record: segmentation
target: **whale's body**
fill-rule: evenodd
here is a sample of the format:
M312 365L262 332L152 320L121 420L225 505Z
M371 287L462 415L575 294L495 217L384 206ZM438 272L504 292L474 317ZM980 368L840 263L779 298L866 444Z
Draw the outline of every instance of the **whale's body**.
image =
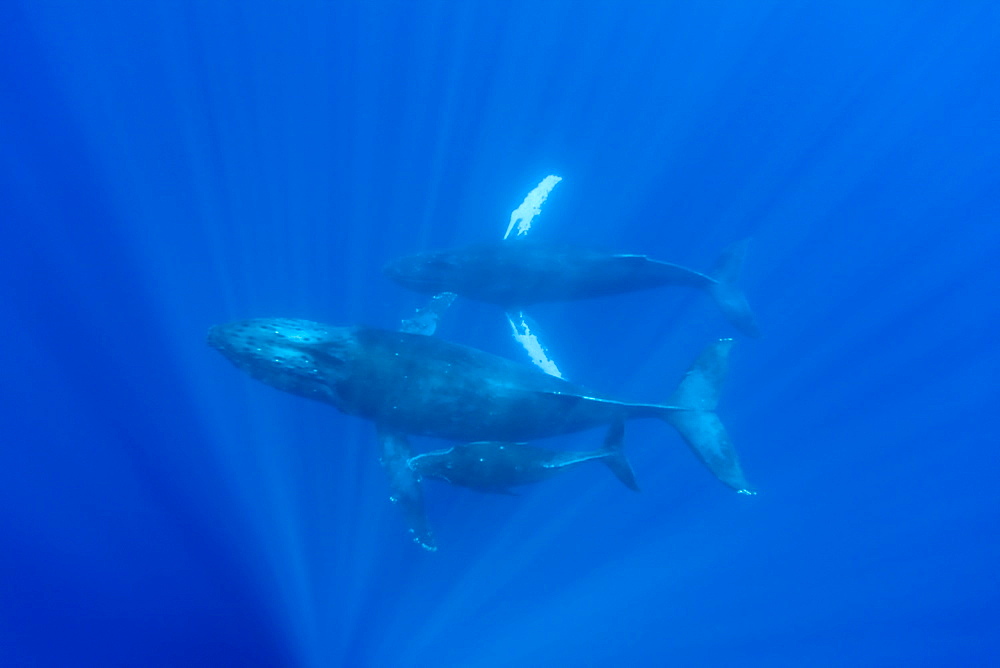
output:
M383 428L404 433L460 441L528 441L587 429L619 419L663 416L670 409L657 405L620 402L517 363L469 347L452 344L433 337L362 327L332 327L307 321L278 319L241 322L213 328L208 342L257 379L285 391L332 404L345 413L371 420Z
M281 390L333 405L342 412L368 419L376 425L382 446L382 462L390 476L394 498L402 502L417 540L428 547L433 546L423 518L419 486L407 463L410 458L406 435L427 436L465 442L488 441L523 442L569 433L635 418L659 418L674 426L697 455L722 482L743 492L748 486L725 429L714 411L732 341L722 340L710 346L692 366L667 405L623 402L488 353L427 336L361 327L338 327L296 319L257 319L212 327L207 342L252 377Z
M675 264L655 260L643 255L612 254L568 246L542 243L519 239L473 245L449 250L426 252L400 258L386 265L385 272L392 280L409 289L425 294L454 293L464 297L498 305L510 311L516 311L537 303L585 299L669 286L695 288L710 293L729 320L746 335L757 336L759 332L752 312L737 282L748 242L736 243L723 253L710 275Z
M450 448L416 455L408 461L409 468L422 478L432 478L484 492L510 493L511 488L544 481L592 461L603 462L625 486L637 491L638 487L633 471L622 451L623 423L617 422L610 427L604 449L585 452L574 452L554 450L523 443L495 442L479 442L456 445Z

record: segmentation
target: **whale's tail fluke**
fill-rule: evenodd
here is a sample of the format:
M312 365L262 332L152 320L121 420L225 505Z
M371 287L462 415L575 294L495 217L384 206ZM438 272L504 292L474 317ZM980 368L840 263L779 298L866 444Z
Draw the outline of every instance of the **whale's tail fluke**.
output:
M691 366L668 402L671 408L664 411L660 416L677 429L689 446L714 475L727 485L742 493L752 494L744 475L734 448L722 423L715 411L717 406L721 386L728 370L728 356L732 346L732 339L722 339L709 346Z
M743 262L750 239L745 239L730 246L722 253L711 273L712 282L708 286L709 291L721 310L731 323L743 333L752 337L759 337L760 333L753 313L739 284L739 280Z
M635 491L640 491L632 468L624 454L622 447L624 434L624 422L620 420L611 424L606 436L601 460L626 487Z

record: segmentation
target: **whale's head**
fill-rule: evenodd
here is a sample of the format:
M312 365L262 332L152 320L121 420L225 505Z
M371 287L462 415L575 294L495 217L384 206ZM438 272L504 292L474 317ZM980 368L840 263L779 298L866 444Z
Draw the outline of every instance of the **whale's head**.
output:
M386 264L383 269L384 274L396 283L408 289L425 294L435 294L448 291L455 291L456 285L463 281L467 265L459 255L451 251L435 251L416 254L395 259Z
M344 377L355 342L353 330L349 328L332 327L306 320L274 318L238 321L210 328L207 339L208 344L220 352L236 366L262 382L284 391L338 405L337 385Z

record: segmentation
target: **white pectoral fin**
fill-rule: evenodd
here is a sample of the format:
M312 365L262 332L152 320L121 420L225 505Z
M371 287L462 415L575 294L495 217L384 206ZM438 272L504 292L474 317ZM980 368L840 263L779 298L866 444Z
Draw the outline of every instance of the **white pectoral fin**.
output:
M513 338L527 353L533 364L549 375L559 378L563 377L555 362L549 357L547 349L537 335L535 326L522 311L515 314L508 312L506 315L511 326Z
M541 341L536 333L537 329L522 311L515 314L510 312L506 314L515 340L526 352L533 363L544 372L558 378L562 378L562 374L555 363L549 356L547 348ZM527 234L531 227L533 218L541 213L541 207L552 190L563 178L555 175L548 175L527 195L522 203L511 214L510 222L504 236L505 241L512 235L516 238Z
M550 175L542 180L525 198L521 205L512 212L509 224L503 239L508 239L513 232L515 237L523 236L530 230L533 218L540 213L542 205L553 188L562 180L560 176Z

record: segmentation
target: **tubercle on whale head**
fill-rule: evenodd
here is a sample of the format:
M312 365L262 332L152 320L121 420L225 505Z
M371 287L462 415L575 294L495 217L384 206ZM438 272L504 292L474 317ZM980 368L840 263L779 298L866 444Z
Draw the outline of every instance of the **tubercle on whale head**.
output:
M283 318L267 318L239 321L210 327L206 341L236 366L258 380L278 389L302 396L337 404L336 384L350 356L354 335L350 328L329 327L312 321Z

